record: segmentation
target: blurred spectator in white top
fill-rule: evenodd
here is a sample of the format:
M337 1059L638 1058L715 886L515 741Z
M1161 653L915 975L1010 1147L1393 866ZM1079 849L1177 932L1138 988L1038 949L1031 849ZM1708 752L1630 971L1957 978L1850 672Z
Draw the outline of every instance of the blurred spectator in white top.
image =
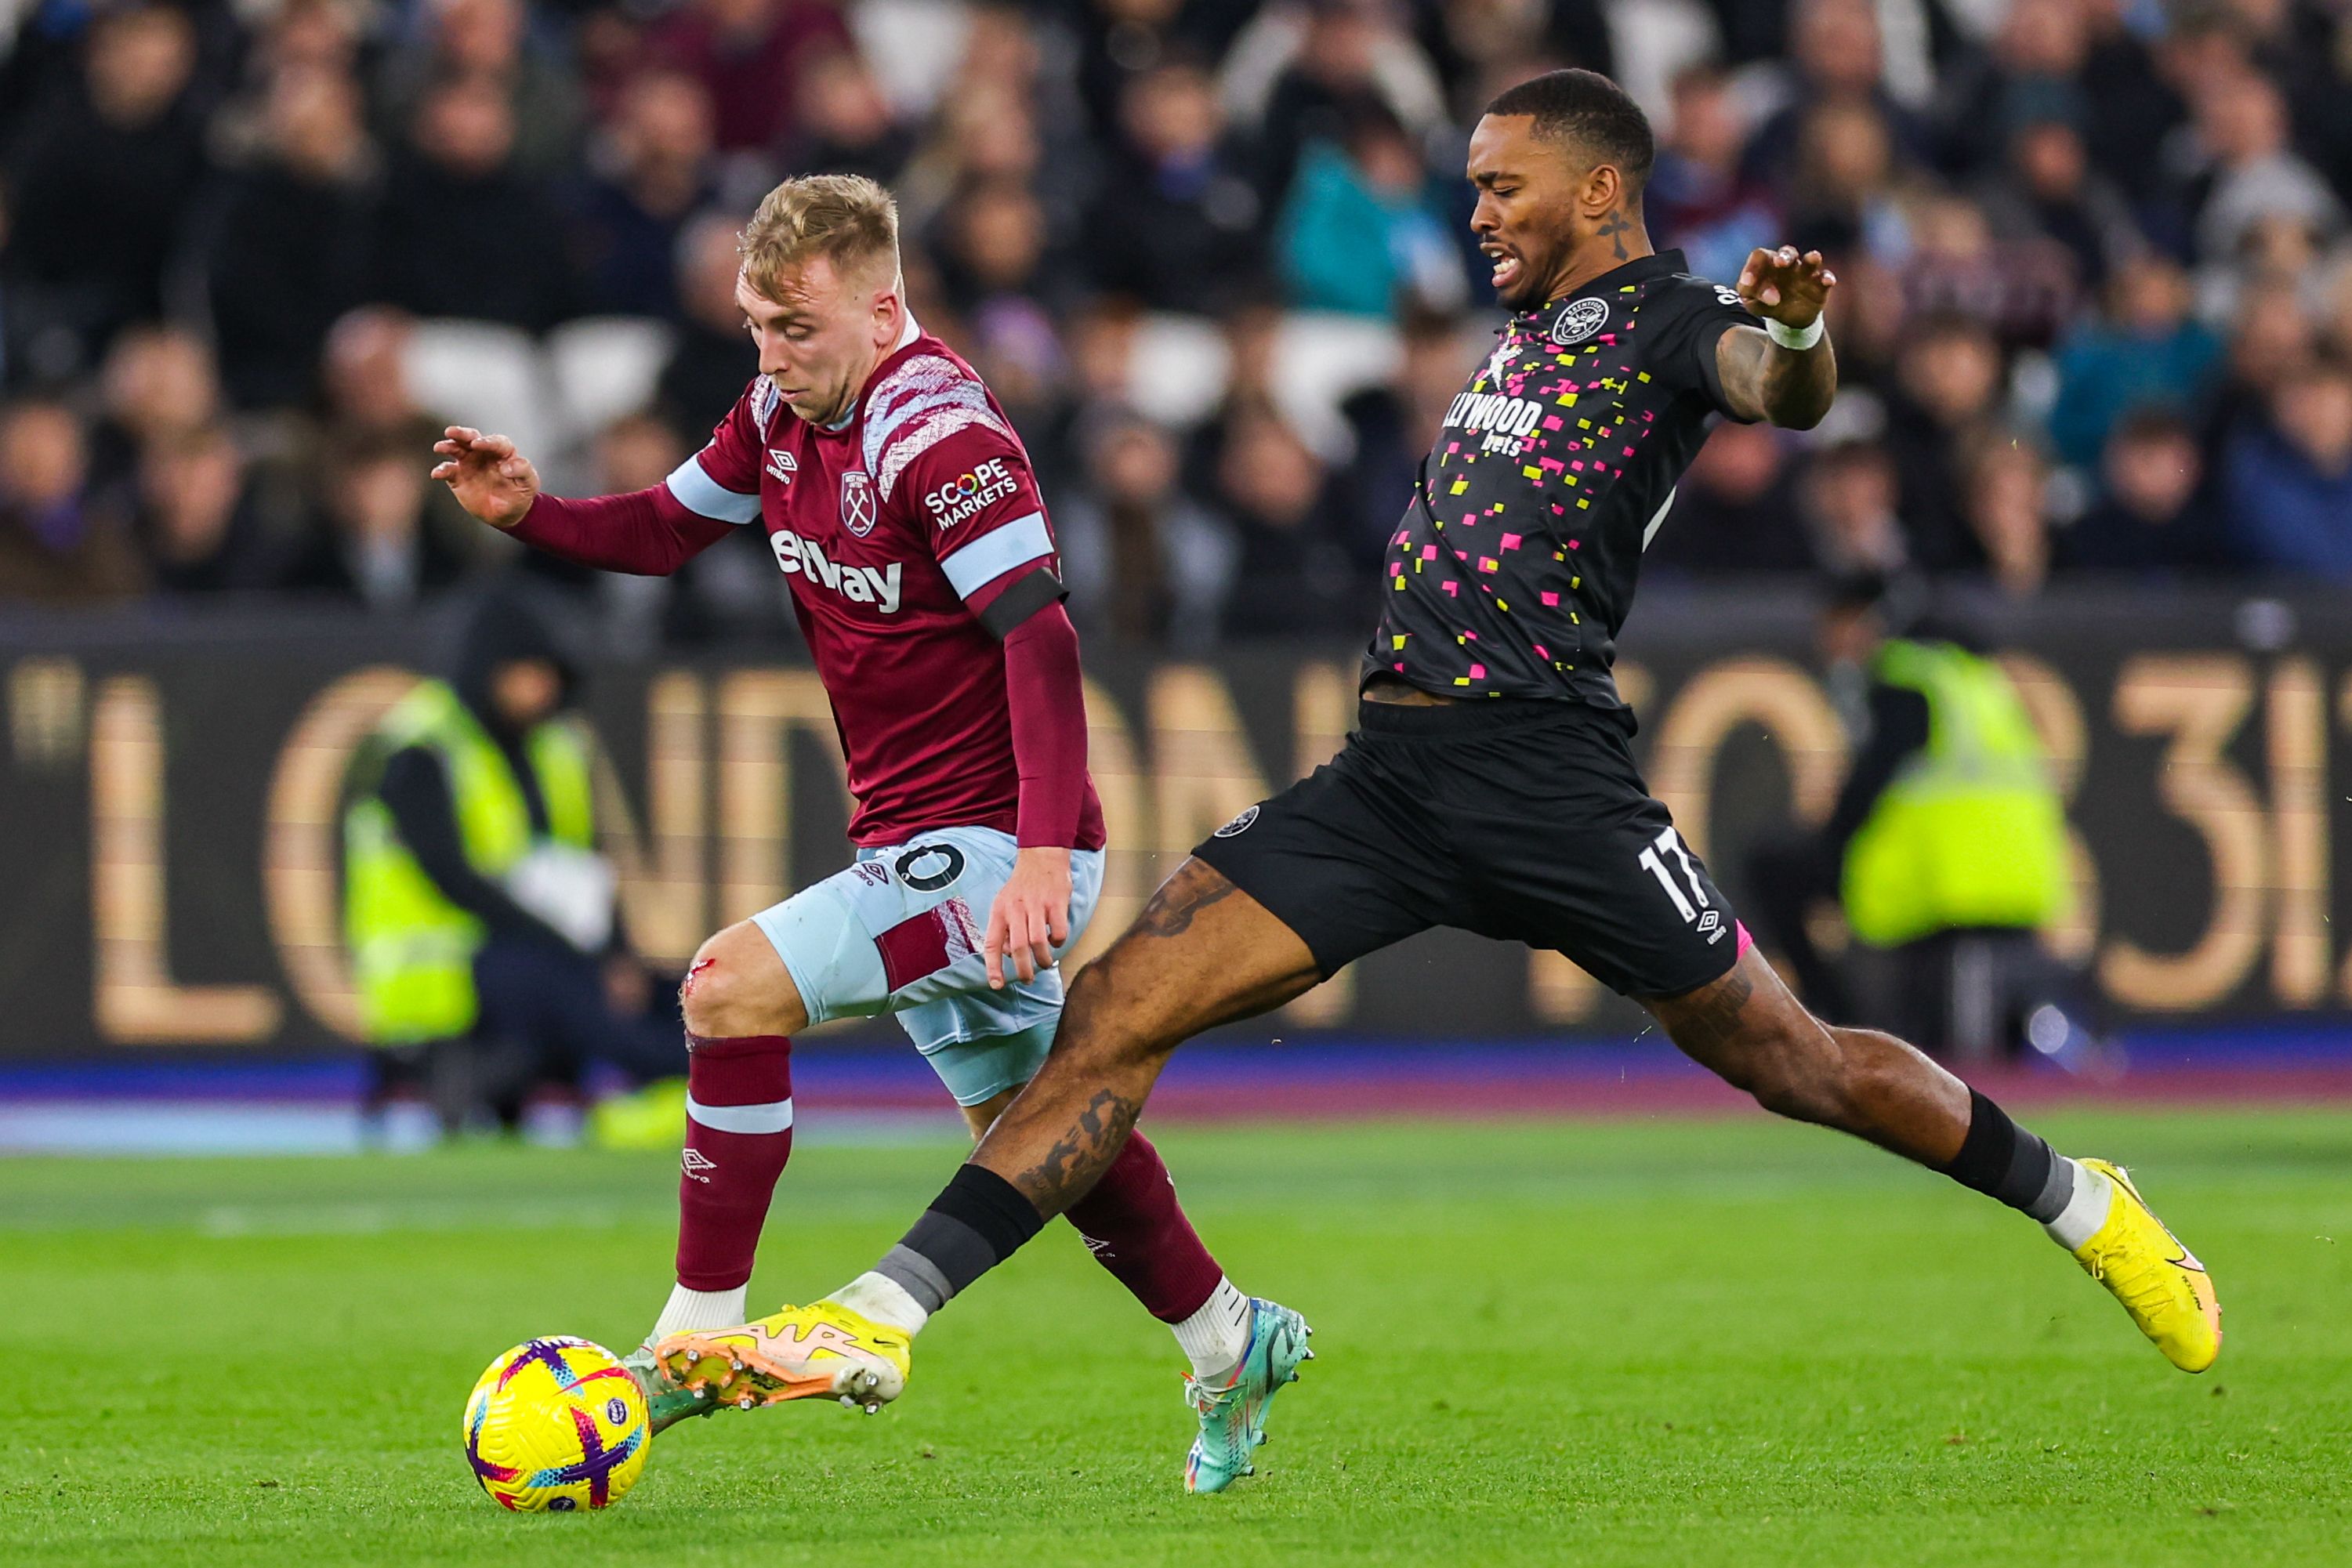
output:
M2197 254L2201 263L2224 266L2234 260L2245 232L2264 216L2287 215L2330 235L2342 226L2343 207L2324 179L2291 148L2285 101L2276 85L2255 71L2242 67L2224 70L2198 85L2192 130L2168 150L2194 216Z
M684 71L656 68L638 75L625 88L617 112L591 144L591 173L574 201L573 243L588 308L603 312L671 317L679 310L675 274L677 240L689 217L717 198L712 108L701 81Z

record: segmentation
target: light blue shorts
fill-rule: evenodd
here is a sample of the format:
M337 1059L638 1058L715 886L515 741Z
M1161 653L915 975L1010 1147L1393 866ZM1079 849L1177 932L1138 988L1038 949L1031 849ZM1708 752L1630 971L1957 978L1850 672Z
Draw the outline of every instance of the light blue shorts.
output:
M1002 991L989 988L983 948L989 909L1014 867L1014 837L993 828L958 828L927 831L901 845L861 849L853 866L752 916L792 975L811 1023L892 1012L961 1105L975 1105L1033 1077L1050 1049L1065 993L1058 967L1024 982L1010 977ZM1057 957L1078 941L1099 899L1105 858L1099 850L1073 852L1070 932Z

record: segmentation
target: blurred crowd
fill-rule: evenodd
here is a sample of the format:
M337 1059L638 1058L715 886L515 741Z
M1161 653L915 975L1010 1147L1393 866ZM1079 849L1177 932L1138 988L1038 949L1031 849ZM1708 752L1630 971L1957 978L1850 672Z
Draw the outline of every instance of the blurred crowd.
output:
M1567 63L1615 74L1651 111L1661 149L1646 211L1654 243L1728 281L1751 246L1790 241L1828 255L1843 394L1821 430L1717 429L1651 555L1653 577L1916 570L2027 597L2068 576L2352 575L2352 0L1055 0L1027 5L894 0L0 0L0 604L155 604L268 593L397 612L506 563L507 540L467 521L425 477L438 423L504 414L558 487L577 494L651 485L699 443L755 369L732 299L733 232L764 188L789 172L853 170L889 182L901 199L914 311L982 369L1029 443L1064 538L1075 613L1094 638L1191 652L1234 636L1356 631L1416 462L1496 322L1458 171L1479 105L1514 80ZM781 580L760 551L719 547L669 583L565 578L624 645L776 633L787 623Z

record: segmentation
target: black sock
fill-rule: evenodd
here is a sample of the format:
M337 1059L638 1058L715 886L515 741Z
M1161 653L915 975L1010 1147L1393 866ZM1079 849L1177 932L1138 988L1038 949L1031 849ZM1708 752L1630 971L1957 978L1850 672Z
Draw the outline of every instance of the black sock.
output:
M1970 1121L1961 1149L1943 1171L1954 1179L2045 1223L2056 1218L2073 1194L2074 1168L2070 1161L2058 1157L2042 1139L2017 1126L1996 1103L1972 1089Z
M877 1266L877 1271L898 1282L929 1312L938 1312L946 1301L1011 1255L1043 1228L1044 1219L1031 1202L1010 1182L982 1166L966 1163L903 1239Z

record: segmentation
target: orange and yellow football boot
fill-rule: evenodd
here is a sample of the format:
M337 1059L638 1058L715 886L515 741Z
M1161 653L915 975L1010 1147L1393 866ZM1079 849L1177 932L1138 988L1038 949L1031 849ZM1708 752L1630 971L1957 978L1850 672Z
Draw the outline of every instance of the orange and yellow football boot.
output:
M710 1391L719 1402L744 1408L823 1396L873 1413L902 1394L910 1368L910 1337L902 1331L878 1323L829 1301L804 1306L787 1305L775 1314L734 1328L687 1331L666 1337L654 1347L654 1358L671 1383L690 1392Z

